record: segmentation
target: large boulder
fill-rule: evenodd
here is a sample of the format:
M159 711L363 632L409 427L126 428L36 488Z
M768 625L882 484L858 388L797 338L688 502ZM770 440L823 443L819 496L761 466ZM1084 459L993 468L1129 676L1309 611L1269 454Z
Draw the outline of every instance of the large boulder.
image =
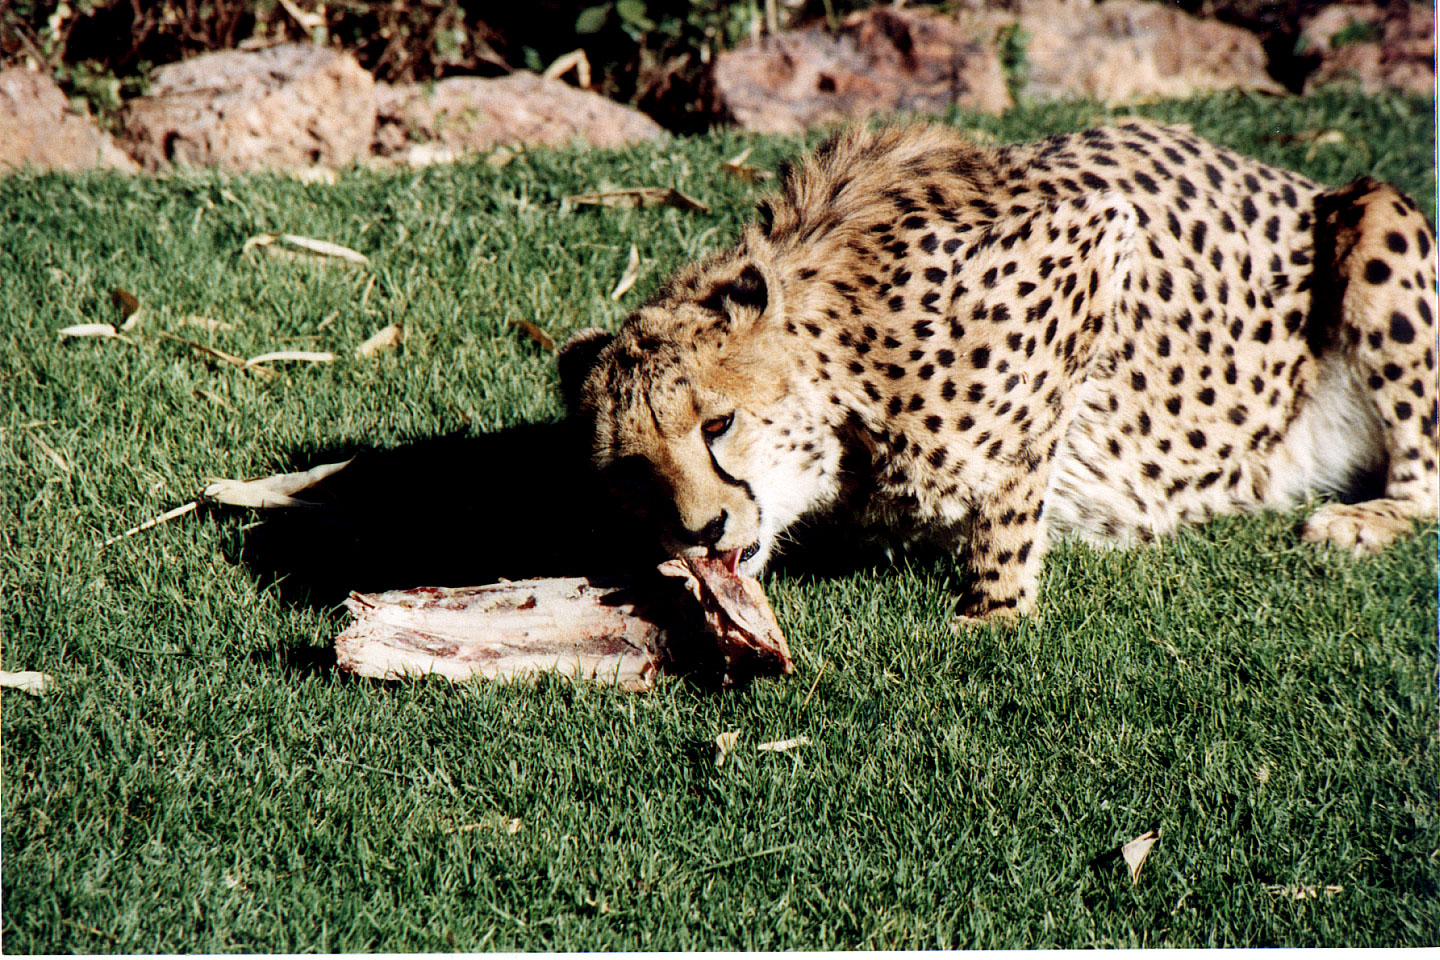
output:
M1180 98L1214 90L1245 88L1277 93L1284 91L1266 72L1267 58L1259 38L1244 29L1192 16L1170 5L1142 0L1113 0L1100 4L1071 0L1024 0L1017 13L994 10L959 15L959 20L981 34L994 37L1007 29L1026 55L1021 94L1039 101L1090 98L1109 103L1127 103L1152 98Z
M99 168L134 172L139 168L115 144L109 135L98 129L89 114L72 111L65 95L49 76L17 67L0 70L0 174L19 169L74 172Z
M848 16L835 37L819 25L760 38L717 56L711 74L714 105L721 115L746 129L771 133L790 133L878 113L910 112L935 114L954 106L999 114L1012 104L995 50L976 42L974 36L950 18L877 7Z
M642 113L566 83L523 71L496 78L454 77L432 84L377 85L378 121L372 149L377 156L404 162L409 156L443 160L469 152L485 151L499 144L562 146L575 141L602 148L619 147L659 136L664 130Z
M1304 55L1318 56L1321 63L1306 81L1306 92L1328 83L1343 82L1356 84L1366 93L1389 89L1434 96L1436 80L1435 6L1398 2L1380 6L1368 4L1335 4L1325 7L1303 23L1298 46Z
M124 129L131 153L146 169L155 170L169 163L218 167L232 171L342 165L364 157L368 152L376 117L374 82L350 55L323 47L289 44L254 52L220 51L156 69L148 95L129 102L124 112Z

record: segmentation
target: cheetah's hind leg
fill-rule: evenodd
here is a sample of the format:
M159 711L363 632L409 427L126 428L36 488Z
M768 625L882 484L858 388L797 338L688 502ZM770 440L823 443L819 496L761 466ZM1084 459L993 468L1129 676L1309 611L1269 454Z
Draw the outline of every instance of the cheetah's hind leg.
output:
M1331 503L1318 510L1305 522L1301 537L1310 542L1332 544L1360 555L1376 553L1398 536L1410 532L1415 520L1436 518L1438 501L1436 420L1437 278L1435 232L1411 200L1387 185L1366 178L1321 198L1317 230L1315 301L1319 310L1338 302L1328 330L1316 330L1311 343L1322 351L1336 352L1350 368L1377 420L1387 464L1383 497L1356 503Z

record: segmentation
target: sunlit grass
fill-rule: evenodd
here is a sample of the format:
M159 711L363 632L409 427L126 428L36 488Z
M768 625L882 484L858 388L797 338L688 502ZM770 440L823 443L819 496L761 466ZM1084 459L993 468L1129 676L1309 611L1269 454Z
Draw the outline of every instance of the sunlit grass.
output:
M1145 549L1108 553L1062 546L1048 558L1038 616L1018 626L949 634L950 563L913 557L828 577L784 568L765 583L797 658L796 675L718 694L669 680L645 696L551 680L512 687L350 682L315 658L344 623L329 600L263 574L242 558L252 516L203 510L100 550L100 542L194 497L209 476L242 477L304 467L331 449L397 450L439 436L480 437L561 416L551 359L514 325L531 320L558 341L585 325L613 326L678 263L727 242L762 189L721 175L718 162L753 145L749 163L772 169L799 141L726 135L607 152L537 151L498 169L481 162L398 174L348 173L334 186L194 173L160 180L30 175L0 179L0 625L4 667L52 673L49 695L3 694L3 938L7 952L411 951L915 947L1433 945L1437 939L1436 531L1430 527L1376 558L1358 561L1296 542L1296 516L1224 520ZM1398 183L1434 215L1433 104L1331 94L1302 101L1234 95L1137 109L1333 184L1371 174ZM371 268L323 267L239 255L246 238L270 230L321 238L365 252ZM1100 106L1052 106L952 121L1009 141L1104 121ZM710 205L709 215L671 209L560 211L566 194L644 184L676 187ZM211 360L160 332L246 357L278 348L333 351L334 364L286 367L268 380ZM132 341L58 341L60 326L116 319L110 291L120 286L144 304ZM503 559L512 545L483 536L485 514L549 513L553 500L477 504L465 549ZM1113 854L1149 828L1161 834L1135 886ZM361 361L354 347L392 321L407 327L403 348ZM638 287L612 303L631 243L643 257ZM782 754L757 753L756 743L805 735L811 744ZM717 769L712 739L739 729L738 749ZM459 501L473 477L436 478ZM446 497L391 509L438 510Z

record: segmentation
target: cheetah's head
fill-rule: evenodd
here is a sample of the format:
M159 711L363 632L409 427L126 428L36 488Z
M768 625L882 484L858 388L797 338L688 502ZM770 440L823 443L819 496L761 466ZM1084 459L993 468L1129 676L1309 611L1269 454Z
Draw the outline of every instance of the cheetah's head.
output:
M780 287L769 268L742 257L673 284L627 320L617 335L587 329L562 346L558 360L562 385L571 412L589 433L592 458L625 510L645 520L663 548L674 556L723 555L743 573L757 573L767 562L779 532L821 499L826 482L832 483L839 452L795 397L800 369L781 344L784 305Z

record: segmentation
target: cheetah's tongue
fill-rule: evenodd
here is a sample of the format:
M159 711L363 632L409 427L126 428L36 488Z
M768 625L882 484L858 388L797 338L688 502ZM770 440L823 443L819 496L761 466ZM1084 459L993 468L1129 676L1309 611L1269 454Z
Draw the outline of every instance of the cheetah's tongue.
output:
M742 550L738 548L723 552L719 558L722 562L727 570L733 575L738 574L738 565L741 559Z

